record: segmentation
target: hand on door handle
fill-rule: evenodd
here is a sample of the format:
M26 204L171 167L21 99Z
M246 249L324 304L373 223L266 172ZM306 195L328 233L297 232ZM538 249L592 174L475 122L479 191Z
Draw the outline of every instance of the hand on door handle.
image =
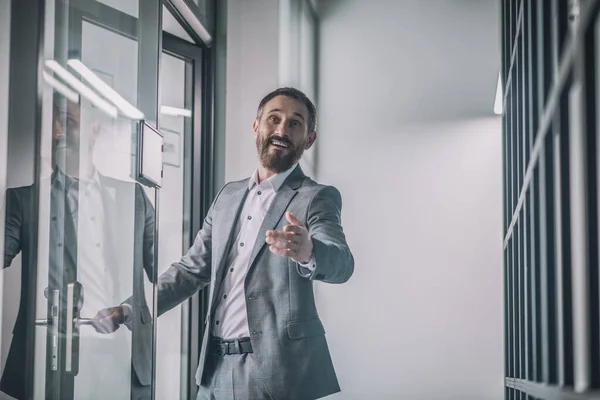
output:
M122 306L118 306L114 307L110 307L99 311L90 323L94 328L97 332L105 334L111 333L117 330L125 321L125 314Z

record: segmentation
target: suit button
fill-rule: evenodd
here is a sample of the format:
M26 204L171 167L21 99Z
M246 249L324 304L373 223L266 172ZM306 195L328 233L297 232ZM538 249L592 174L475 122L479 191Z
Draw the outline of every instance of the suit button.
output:
M263 193L260 191L258 191L257 194L260 195Z
M224 295L223 298L226 299L227 297L227 295Z
M218 321L216 321L216 325L219 325L221 323Z
M54 215L52 218L52 221L56 221L57 219L56 215L55 217Z

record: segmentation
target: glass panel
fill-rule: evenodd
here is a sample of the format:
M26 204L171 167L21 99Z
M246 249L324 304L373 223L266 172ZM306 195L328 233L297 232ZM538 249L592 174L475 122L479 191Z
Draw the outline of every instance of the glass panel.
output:
M35 399L117 399L150 397L152 376L152 318L153 290L148 278L153 276L155 213L152 201L155 191L143 189L134 179L139 119L155 119L156 100L157 77L152 75L158 61L158 37L147 37L149 32L160 32L157 20L159 3L133 0L102 1L108 8L92 0L82 0L77 2L47 1L45 25L55 28L46 31L44 55L43 117L40 144L45 166L39 179L38 263L36 316L39 326L36 331ZM117 329L108 317L110 312L121 315L123 309L127 310L127 326ZM106 309L124 303L124 307Z
M185 244L183 235L184 219L190 215L184 208L184 187L189 184L185 171L183 145L184 135L189 133L186 122L192 115L192 111L186 107L186 61L174 57L163 53L161 63L161 122L160 129L164 136L164 172L163 187L161 191L159 219L159 250L158 274L162 274L172 262L182 256ZM182 350L182 306L180 305L161 316L157 321L157 351L156 398L173 399L180 398L180 387L187 387L181 384L182 372L181 368Z

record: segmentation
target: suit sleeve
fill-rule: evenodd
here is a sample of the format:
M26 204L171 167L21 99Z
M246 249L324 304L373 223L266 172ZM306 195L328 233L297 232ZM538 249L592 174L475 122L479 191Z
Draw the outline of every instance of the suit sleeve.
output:
M312 280L317 280L329 283L344 283L352 276L354 269L354 259L346 240L341 223L341 216L342 200L339 191L330 185L319 190L313 197L307 210L307 228L313 244L313 258L310 270L298 265L298 273Z
M211 206L203 222L202 227L196 236L194 243L185 255L178 261L174 263L160 276L157 284L158 288L158 316L173 308L190 297L210 283L211 277L212 241L212 229L214 209L220 194L223 190L222 188Z
M13 189L8 189L6 192L5 235L4 248L4 256L3 267L6 268L12 263L12 261L21 250L21 228L23 220L22 219L22 205L16 191Z

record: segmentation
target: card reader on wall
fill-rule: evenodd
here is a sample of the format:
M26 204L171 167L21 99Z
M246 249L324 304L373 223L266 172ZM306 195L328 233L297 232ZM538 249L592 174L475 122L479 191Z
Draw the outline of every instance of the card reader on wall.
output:
M138 123L137 147L135 164L136 168L135 179L142 184L157 189L162 186L163 170L163 136L156 128L151 125L147 121L143 120Z

